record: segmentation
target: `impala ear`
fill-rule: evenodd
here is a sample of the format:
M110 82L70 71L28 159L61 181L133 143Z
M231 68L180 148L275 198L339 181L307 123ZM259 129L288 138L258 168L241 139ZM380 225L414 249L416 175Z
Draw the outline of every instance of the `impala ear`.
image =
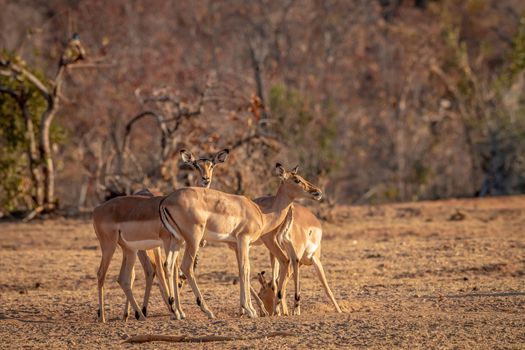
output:
M285 169L280 163L276 163L275 169L274 170L274 174L284 180L285 179L288 177L288 173Z
M195 162L195 158L191 152L184 149L183 148L180 152L181 157L184 163L191 163Z
M267 286L266 285L266 281L264 275L265 271L260 272L262 273L258 273L258 279L260 283L262 286L263 287Z
M225 162L228 157L229 153L229 149L224 149L216 154L213 159L213 163L216 164Z
M292 176L293 175L297 175L299 167L297 164L291 171Z

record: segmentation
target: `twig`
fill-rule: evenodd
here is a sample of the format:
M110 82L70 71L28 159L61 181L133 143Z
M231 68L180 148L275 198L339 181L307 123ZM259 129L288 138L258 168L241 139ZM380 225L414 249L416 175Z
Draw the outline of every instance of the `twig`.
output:
M296 335L290 332L285 332L280 331L276 332L272 332L267 334L260 335L256 335L251 337L241 336L217 336L211 335L199 337L184 336L162 335L149 334L132 336L124 341L122 343L142 343L155 341L176 342L186 342L190 343L207 342L225 341L246 340L253 340L280 336L284 337L291 336Z
M34 209L27 215L22 219L22 222L26 223L30 221L43 211L44 211L45 207L43 206L39 206Z

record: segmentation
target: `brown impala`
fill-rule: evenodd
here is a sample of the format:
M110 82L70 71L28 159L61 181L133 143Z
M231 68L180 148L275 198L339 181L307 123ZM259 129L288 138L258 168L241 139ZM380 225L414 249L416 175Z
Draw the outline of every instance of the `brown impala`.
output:
M178 274L174 277L175 264L178 252L184 242L176 243L173 236L164 229L159 219L158 209L160 202L164 197L154 197L148 192L139 192L140 195L118 197L108 201L96 207L93 213L93 224L102 252L102 257L98 273L98 283L99 305L98 320L105 323L103 286L108 267L117 245L121 246L123 253L123 259L118 281L125 293L127 298L124 316L126 320L128 313L128 301L135 310L136 319L144 320L152 284L155 273L159 276L162 295L169 308L172 318L180 319L185 317L180 309L174 310L172 308L174 290L173 285L177 283ZM182 150L181 154L183 161L192 165L200 173L199 184L204 187L210 186L214 165L224 162L228 155L229 150L223 150L212 157L195 159L190 152ZM139 308L132 292L132 286L134 278L134 264L138 253L146 274L146 290L143 307L144 312ZM167 253L166 265L167 271L163 270L160 255L160 246L164 246ZM166 285L166 273L168 277L169 286ZM151 260L156 261L153 265Z
M288 266L288 259L286 255L274 239L265 237L284 223L289 214L294 199L301 198L310 198L318 200L323 196L320 190L295 173L287 171L278 163L275 168L277 174L281 177L282 181L276 195L264 198L264 203L257 204L246 197L203 188L186 188L180 189L171 194L163 200L160 206L160 212L162 223L174 237L178 237L176 241L185 241L186 247L181 265L181 270L185 275L196 297L196 301L201 309L210 318L214 318L213 314L206 304L196 282L194 275L194 260L197 254L201 240L224 242L230 245L235 244L239 269L241 307L245 310L249 317L257 317L256 312L252 305L250 295L250 270L249 253L250 245L254 243L260 238L274 256L278 259L282 266ZM281 230L286 233L289 229L289 223ZM176 297L175 303L179 302Z

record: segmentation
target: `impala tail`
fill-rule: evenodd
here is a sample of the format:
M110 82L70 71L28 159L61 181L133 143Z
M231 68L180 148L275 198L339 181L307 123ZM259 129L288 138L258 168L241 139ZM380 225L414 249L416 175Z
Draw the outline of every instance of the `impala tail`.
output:
M174 236L177 240L182 240L183 238L178 232L175 221L169 212L166 207L164 207L162 202L161 202L159 207L159 211L160 217L162 224L166 230Z

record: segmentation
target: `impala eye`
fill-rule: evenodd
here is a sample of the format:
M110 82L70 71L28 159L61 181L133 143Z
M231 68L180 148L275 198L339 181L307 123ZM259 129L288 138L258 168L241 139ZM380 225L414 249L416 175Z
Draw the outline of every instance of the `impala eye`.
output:
M294 180L293 181L298 184L301 182L298 178L294 178Z

